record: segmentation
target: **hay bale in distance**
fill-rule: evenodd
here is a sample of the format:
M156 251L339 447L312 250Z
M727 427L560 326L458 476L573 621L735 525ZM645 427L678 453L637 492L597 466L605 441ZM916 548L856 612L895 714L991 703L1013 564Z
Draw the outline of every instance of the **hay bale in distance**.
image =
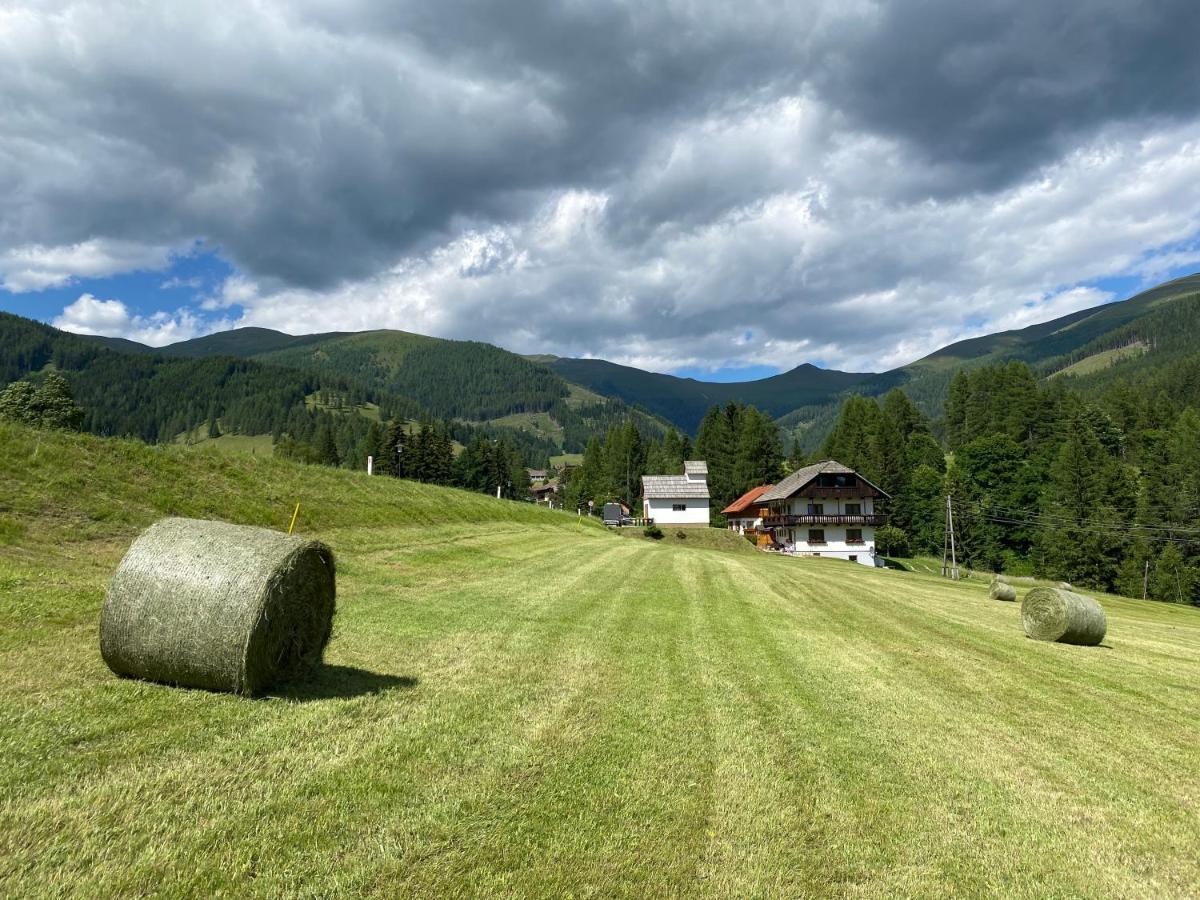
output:
M1100 644L1106 633L1106 618L1103 608L1092 598L1058 588L1039 587L1031 590L1026 594L1021 608L1025 634L1032 639L1090 646Z
M1008 577L1002 574L997 573L993 577L992 583L995 584L995 583L1008 584L1009 582Z
M1067 591L1074 591L1073 586L1069 583L1061 581L1056 583L1056 588Z
M1016 591L1014 587L1006 582L997 579L992 582L989 589L989 596L991 599L1009 602L1016 601Z
M152 526L133 543L113 577L101 615L101 653L114 673L160 682L251 695L298 674L319 661L330 636L335 608L335 567L332 552L323 544L269 530L203 520L166 518Z

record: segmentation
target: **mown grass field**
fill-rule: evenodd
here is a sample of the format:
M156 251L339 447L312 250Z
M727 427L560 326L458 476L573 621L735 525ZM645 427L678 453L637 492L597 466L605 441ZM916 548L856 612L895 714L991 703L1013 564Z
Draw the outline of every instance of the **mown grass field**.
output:
M0 426L0 889L2 896L983 896L1195 896L1200 872L1200 611L1104 597L1110 635L1100 649L1041 644L1023 638L1015 605L989 602L982 584L952 585L928 575L620 538L573 516L469 494L258 458L56 436ZM97 653L97 618L107 580L136 531L166 511L282 527L299 499L302 530L325 538L339 554L339 611L326 669L266 699L252 700L116 679Z

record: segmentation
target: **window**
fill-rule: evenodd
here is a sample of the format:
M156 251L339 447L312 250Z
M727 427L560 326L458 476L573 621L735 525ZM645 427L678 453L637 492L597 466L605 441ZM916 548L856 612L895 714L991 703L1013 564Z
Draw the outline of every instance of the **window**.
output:
M823 487L854 487L857 483L854 474L842 474L824 473L817 476L817 485Z
M850 515L861 515L862 507L860 503L847 503L845 506L845 514Z
M808 544L825 544L825 533L823 529L808 529Z
M823 515L824 513L823 504L817 503L810 503L807 507L807 515Z
M857 555L851 555L847 558L852 562L856 562L859 560L858 559Z
M858 528L848 528L846 531L846 537L847 543L855 544L858 543L863 543L862 529Z
M686 511L687 507L685 503L680 504L672 504L672 512L679 512Z

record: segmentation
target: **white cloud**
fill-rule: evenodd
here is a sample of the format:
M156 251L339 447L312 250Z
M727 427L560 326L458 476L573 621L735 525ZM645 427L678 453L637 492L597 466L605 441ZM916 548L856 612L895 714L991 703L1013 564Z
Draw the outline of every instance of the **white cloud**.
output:
M566 190L550 196L530 218L463 234L419 257L405 257L385 273L328 291L264 290L242 278L230 279L214 308L238 303L245 310L241 322L296 332L388 327L490 341L520 351L599 356L661 370L690 366L794 365L817 358L839 368L876 371L902 365L957 339L1034 324L1115 299L1110 293L1080 285L1113 276L1153 270L1161 251L1200 231L1200 123L1160 133L1153 139L1115 129L1010 189L943 200L911 195L912 183L935 176L911 167L892 170L878 162L899 150L874 137L842 135L835 152L777 165L773 179L788 184L804 169L803 189L776 191L685 226L677 220L664 232L630 243L612 221L613 201L603 192ZM763 138L762 129L795 130L800 119L751 113L760 121L754 145L778 162L782 137ZM656 193L653 170L634 175L647 195ZM738 165L755 169L765 163L749 148ZM662 177L679 182L678 159L666 162ZM1187 254L1167 249L1170 265Z
M170 247L148 245L132 242L94 238L79 243L55 246L27 244L0 251L0 287L15 293L37 291L66 285L81 277L104 277L137 270L158 270L169 266L172 251Z
M196 337L227 325L223 322L203 322L187 310L179 310L174 313L159 311L146 316L131 313L127 306L119 300L105 300L84 292L76 301L67 306L52 323L54 327L78 334L118 337L157 347Z
M199 290L203 285L203 279L196 277L183 278L174 276L162 282L159 286L161 290L184 289Z

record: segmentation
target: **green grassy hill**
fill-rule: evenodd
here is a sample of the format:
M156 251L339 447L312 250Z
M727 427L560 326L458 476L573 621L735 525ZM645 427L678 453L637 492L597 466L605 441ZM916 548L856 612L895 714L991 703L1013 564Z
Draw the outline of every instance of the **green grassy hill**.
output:
M1200 708L1200 610L1104 597L1110 635L1099 649L1040 644L1023 638L1015 605L988 602L983 584L951 584L933 576L620 538L569 515L472 494L272 460L0 427L0 791L0 881L6 895L631 896L1191 896L1200 880L1200 764L1194 736ZM107 580L136 532L164 513L180 513L283 528L298 500L301 532L325 538L338 554L338 615L325 669L260 701L114 678L98 656L97 619Z

